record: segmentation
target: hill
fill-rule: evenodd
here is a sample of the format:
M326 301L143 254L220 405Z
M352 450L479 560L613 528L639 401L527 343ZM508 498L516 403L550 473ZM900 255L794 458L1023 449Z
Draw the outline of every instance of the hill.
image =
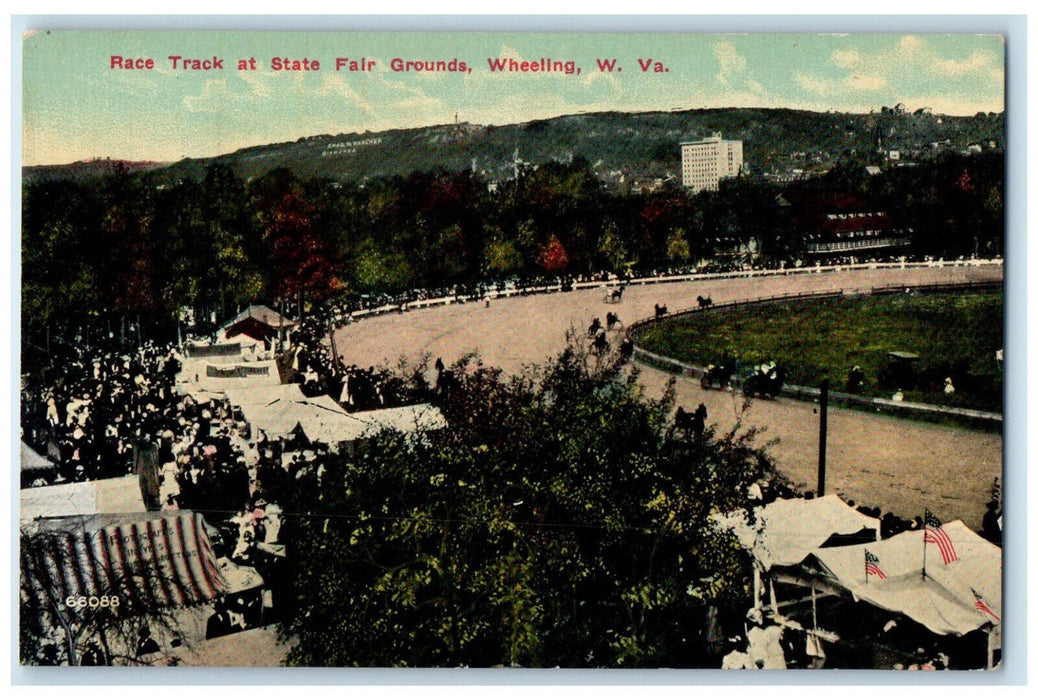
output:
M822 171L846 157L877 161L879 149L898 152L900 159L926 158L942 152L962 151L974 144L985 149L1004 147L1004 114L979 114L973 117L953 117L885 108L870 114L824 113L782 109L724 109L631 113L610 112L579 114L502 126L462 123L386 131L312 136L292 142L257 146L215 157L138 168L156 185L173 183L183 178L200 179L211 162L229 165L240 178L251 179L277 167L286 167L302 177L323 177L346 183L440 168L451 170L474 168L490 180L508 178L514 170L517 159L530 164L583 158L592 164L598 177L608 184L622 188L657 179L680 176L680 142L699 139L716 132L744 142L744 158L753 173L780 176L799 171ZM23 169L27 179L65 175L78 179L102 173L102 169L75 164L64 166L41 166Z
M164 167L169 164L152 161L137 161L115 160L108 158L97 158L61 165L49 165L29 166L23 168L23 176L27 182L31 182L64 179L72 179L79 180L90 179L106 175L121 169L131 173L140 173Z

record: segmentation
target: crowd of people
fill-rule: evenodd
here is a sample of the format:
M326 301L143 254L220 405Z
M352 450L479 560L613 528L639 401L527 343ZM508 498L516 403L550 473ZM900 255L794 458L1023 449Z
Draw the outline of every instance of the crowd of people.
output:
M184 509L202 513L209 525L214 554L236 565L255 568L264 582L264 624L280 613L287 581L281 503L292 488L319 494L330 445L310 442L299 431L285 436L269 436L249 425L227 398L206 394L200 400L178 386L178 374L188 359L174 346L145 342L135 349L124 349L116 338L108 337L86 342L80 336L78 349L55 342L49 367L23 377L21 396L22 440L49 458L55 467L48 473L34 472L34 480L23 487L80 482L136 475L145 507L152 512L174 513ZM305 323L292 337L283 354L288 379L303 383L308 390L337 389L352 409L373 407L363 402L383 404L395 386L384 373L335 364L315 327ZM260 617L250 612L255 602L247 595L226 595L217 599L208 637L240 630ZM48 642L39 663L61 662L53 644Z
M79 481L127 475L139 461L171 456L173 435L181 430L184 417L177 409L181 398L175 393L175 377L181 366L172 347L145 343L135 350L125 352L112 343L79 348L57 345L52 349L52 365L40 379L28 378L21 393L22 439L53 462L56 468L55 481Z

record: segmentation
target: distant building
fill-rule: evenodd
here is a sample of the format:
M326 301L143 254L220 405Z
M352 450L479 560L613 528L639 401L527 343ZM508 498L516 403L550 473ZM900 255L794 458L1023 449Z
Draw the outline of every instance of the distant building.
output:
M741 141L722 140L720 133L700 141L681 143L682 167L682 185L698 192L706 190L713 191L719 190L719 180L738 176L743 166L743 145Z
M791 191L782 194L777 200L792 231L803 241L805 253L812 256L891 254L906 247L910 241L911 230L898 225L889 213L870 204L861 196L844 192L830 192Z

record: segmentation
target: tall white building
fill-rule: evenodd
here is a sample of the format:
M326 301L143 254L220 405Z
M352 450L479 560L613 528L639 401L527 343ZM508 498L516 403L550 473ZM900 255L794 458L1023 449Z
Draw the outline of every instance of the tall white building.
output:
M741 141L722 140L720 133L716 133L712 136L700 141L681 143L682 165L682 184L696 192L706 190L717 191L721 179L738 176L743 165L743 146Z

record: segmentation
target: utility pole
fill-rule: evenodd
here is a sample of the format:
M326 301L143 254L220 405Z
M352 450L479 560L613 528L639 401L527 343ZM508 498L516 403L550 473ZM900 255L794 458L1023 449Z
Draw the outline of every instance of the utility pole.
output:
M817 496L821 497L825 495L825 479L826 457L827 429L827 413L829 382L828 379L823 379L821 383L820 404L819 412L820 411L818 463L818 479Z
M333 365L336 375L337 375L340 369L340 362L334 334L335 332L334 316L329 316L329 337L333 358Z

